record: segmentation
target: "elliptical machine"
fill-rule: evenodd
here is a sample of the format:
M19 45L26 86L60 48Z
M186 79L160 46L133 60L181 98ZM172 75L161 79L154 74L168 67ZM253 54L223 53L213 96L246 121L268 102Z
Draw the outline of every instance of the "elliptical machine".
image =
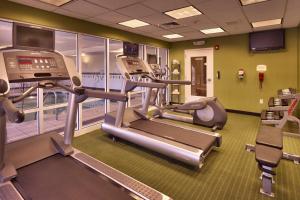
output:
M218 101L217 97L208 97L195 101L188 102L183 104L171 105L167 105L166 96L166 89L160 89L155 92L151 101L152 106L155 106L156 108L153 113L153 117L157 117L170 119L194 124L209 127L214 131L223 129L227 121L227 114L222 104ZM170 69L166 66L162 68L159 64L149 64L153 72L154 76L160 79L168 80L169 79ZM182 81L176 81L173 83L168 83L171 84L190 85L192 82ZM188 114L189 116L184 115L180 115L169 112L170 111Z

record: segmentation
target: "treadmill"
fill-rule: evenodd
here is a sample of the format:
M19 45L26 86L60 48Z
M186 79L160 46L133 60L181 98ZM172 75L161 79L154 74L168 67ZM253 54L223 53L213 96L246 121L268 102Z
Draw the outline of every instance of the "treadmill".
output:
M72 141L74 134L78 104L89 97L110 99L117 101L127 101L127 97L118 93L111 93L83 88L81 79L72 60L55 51L47 45L54 42L54 33L50 30L34 28L14 23L14 47L10 49L0 50L0 200L40 200L54 200L78 200L87 199L91 200L126 199L158 199L162 200L170 198L134 179L126 175L72 147ZM18 110L13 103L22 101L38 88L52 89L56 87L61 88L69 92L69 102L67 118L63 136L56 133L50 133L38 135L14 142L6 144L6 118L15 123L20 123L24 121L24 113ZM30 88L18 97L11 99L9 95L10 88L9 83L22 83L24 82L36 82L36 86ZM69 80L71 86L61 84L60 80ZM30 45L38 45L33 47Z
M141 110L130 108L126 108L126 102L119 102L117 111L106 114L102 128L105 132L114 136L120 138L162 154L190 165L201 168L204 160L214 147L220 147L221 143L221 135L217 133L213 133L208 131L200 131L197 129L191 129L179 127L173 124L165 122L152 118L148 118L147 114L151 96L152 90L165 88L167 84L162 82L154 77L151 73L151 69L148 64L139 58L137 53L133 55L133 49L138 49L136 46L135 48L123 47L125 55L116 57L119 70L123 76L124 80L123 86L121 91L124 95L138 87L145 87L147 88L145 101ZM148 82L142 81L140 80L147 78ZM126 53L128 49L132 50Z

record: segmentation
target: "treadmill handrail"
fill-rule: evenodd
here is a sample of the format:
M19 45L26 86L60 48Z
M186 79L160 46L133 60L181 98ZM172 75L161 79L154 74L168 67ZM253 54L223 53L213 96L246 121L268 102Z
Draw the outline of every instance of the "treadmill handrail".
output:
M13 104L11 100L10 100L6 97L2 97L0 98L1 106L5 112L8 117L8 119L12 122L16 123L20 123L24 121L25 117L25 114L23 112L19 111L19 109Z
M108 99L118 101L126 102L128 99L128 97L124 94L123 94L116 92L107 92L96 90L88 89L84 89L84 95L88 97L98 98L103 99Z
M154 88L165 88L167 85L165 83L149 82L135 82L137 86L137 87L141 87Z
M179 80L170 80L156 79L156 82L161 83L170 84L170 85L174 84L185 85L191 85L191 81Z

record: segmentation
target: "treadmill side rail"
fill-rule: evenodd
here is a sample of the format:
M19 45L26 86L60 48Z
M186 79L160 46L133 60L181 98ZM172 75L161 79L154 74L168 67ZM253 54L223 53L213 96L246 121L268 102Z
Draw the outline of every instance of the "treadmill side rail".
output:
M171 200L171 198L163 194L144 184L132 178L121 172L90 156L77 150L76 149L73 155L72 153L72 157L90 167L96 171L112 180L128 190L132 193L140 198L144 199L159 200Z
M203 150L199 149L183 144L170 140L153 135L140 131L134 129L122 127L120 128L114 126L103 122L102 126L102 130L112 135L123 139L139 145L172 158L193 166L201 167L205 156Z
M0 199L3 200L24 200L23 198L17 190L9 180L8 182L6 182L2 184L0 184Z

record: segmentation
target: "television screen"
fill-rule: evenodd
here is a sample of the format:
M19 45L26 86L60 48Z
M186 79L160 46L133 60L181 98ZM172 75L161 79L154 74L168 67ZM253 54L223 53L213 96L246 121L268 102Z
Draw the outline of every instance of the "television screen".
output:
M156 55L148 54L147 55L147 62L150 64L157 64L157 56Z
M254 32L249 34L249 38L250 50L253 51L262 51L271 50L284 49L285 47L285 30L283 29L279 29L275 30L271 30L258 32Z
M55 35L53 30L38 28L20 24L14 24L14 29L13 40L14 48L22 49L37 50L41 50L54 51L54 39Z
M123 54L126 56L134 57L138 57L139 55L139 45L134 43L126 42L124 42L123 45Z

